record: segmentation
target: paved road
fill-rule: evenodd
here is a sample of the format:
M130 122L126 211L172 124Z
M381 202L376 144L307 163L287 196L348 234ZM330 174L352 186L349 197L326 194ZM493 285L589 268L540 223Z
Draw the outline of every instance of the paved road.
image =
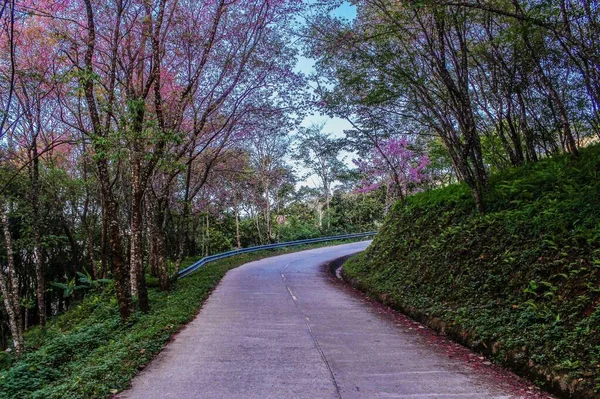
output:
M229 272L205 304L199 314L134 381L131 389L121 394L119 398L258 398L470 398L474 399L495 398L537 397L510 375L497 374L488 363L412 322L371 302L339 282L324 270L324 262L363 250L367 243L356 243L312 250L270 258L248 264Z

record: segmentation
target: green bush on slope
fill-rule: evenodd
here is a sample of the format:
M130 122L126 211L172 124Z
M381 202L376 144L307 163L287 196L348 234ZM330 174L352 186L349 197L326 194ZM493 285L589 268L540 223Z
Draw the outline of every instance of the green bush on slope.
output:
M211 265L211 266L187 279L181 280L171 292L149 291L153 310L148 314L137 313L127 326L120 321L117 305L111 289L87 296L82 302L66 313L52 320L45 333L36 328L26 335L27 353L9 369L0 372L0 398L64 398L105 397L113 391L125 388L136 371L160 351L171 335L184 323L192 319L200 305L227 270L239 264L236 259Z
M581 150L581 157L561 156L492 176L486 199L488 210L484 215L476 213L468 190L463 184L414 195L403 205L396 205L371 247L364 253L349 261L344 268L345 276L357 282L365 290L403 308L411 308L468 333L474 346L498 342L495 352L498 361L511 363L517 369L526 365L542 368L562 376L566 375L582 388L600 390L600 230L600 145Z

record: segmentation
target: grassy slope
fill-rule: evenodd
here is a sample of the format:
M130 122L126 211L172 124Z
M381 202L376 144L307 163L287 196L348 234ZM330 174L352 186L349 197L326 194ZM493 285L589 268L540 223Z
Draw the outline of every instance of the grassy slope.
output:
M525 373L537 370L539 382L548 385L539 375L543 374L569 381L571 385L562 387L563 391L578 389L578 397L585 396L584 391L597 398L600 389L600 213L600 145L583 150L579 160L563 155L492 177L487 200L489 211L484 216L476 213L468 190L462 184L416 195L404 206L395 207L369 250L345 264L345 276L366 291L396 307L454 332L462 342L490 353L495 359Z
M26 334L27 353L8 369L0 372L0 398L101 398L126 388L139 368L147 364L163 347L172 335L193 318L205 300L227 271L247 262L270 256L333 244L329 243L298 247L287 250L267 251L240 255L210 264L189 277L180 280L170 292L165 293L155 289L150 289L151 312L147 314L138 313L127 326L120 322L116 301L110 289L102 292L88 294L84 300L69 311L51 320L45 332L37 327Z

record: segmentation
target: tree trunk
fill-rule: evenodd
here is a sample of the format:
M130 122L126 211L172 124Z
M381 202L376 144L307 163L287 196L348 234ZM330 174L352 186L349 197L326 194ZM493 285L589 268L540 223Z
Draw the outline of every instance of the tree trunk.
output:
M183 212L181 224L182 228L182 237L179 239L183 241L180 244L188 255L193 254L196 250L196 244L192 237L196 234L190 234L190 225L191 201L191 189L192 167L192 162L189 162L187 166L185 182ZM192 158L192 152L190 151L189 157Z
M266 234L266 238L268 243L272 243L272 237L271 214L270 191L270 186L268 182L265 185L265 189L264 193L265 197L265 212Z
M166 200L161 204L160 202L158 210L159 214L158 221L160 222L158 234L156 244L157 242L157 250L158 256L157 261L159 272L159 279L161 288L164 292L170 288L170 282L167 265L166 235L166 224L167 220L166 215Z
M559 119L562 129L563 141L562 139L563 148L567 151L575 155L578 155L578 149L577 144L573 135L568 114L565 103L560 97L558 92L544 70L542 64L542 60L537 56L534 48L527 34L523 34L522 37L524 42L533 58L533 62L537 73L541 83L548 91L550 99L554 104L557 109Z
M148 240L148 263L150 275L154 277L158 278L159 274L158 274L156 254L156 241L154 223L153 204L153 199L149 198L153 195L151 193L146 200L146 216L147 224L146 224Z
M263 244L264 242L263 237L260 226L260 211L257 211L254 218L258 237L259 239L259 244Z
M149 203L148 210L149 216L148 220L149 230L149 240L151 243L151 250L149 257L152 261L153 267L158 278L161 290L165 291L170 288L170 281L166 261L166 199L162 199L156 198L150 191L152 198L148 199Z
M430 46L430 55L435 62L435 69L447 92L451 110L456 120L462 139L451 125L444 141L451 154L455 168L471 189L478 212L483 213L485 208L483 195L487 182L487 173L484 166L480 139L477 133L477 128L470 91L468 68L468 43L461 20L462 16L452 14L446 15L434 13L435 32L429 40L435 40L435 45ZM458 50L447 44L453 40L448 38L453 32L458 39ZM448 66L450 62L456 67L452 74Z
M106 206L103 200L101 200L102 207L101 220L101 255L101 270L100 277L104 279L107 275L107 272L111 266L109 261L110 253L108 231L108 219L105 214L106 214Z
M454 144L452 138L444 132L440 131L440 136L445 146L448 150L455 171L459 180L465 182L470 188L477 210L481 213L483 213L485 208L483 193L485 188L485 184L478 184L469 161L470 155L467 148L458 144Z
M325 193L326 210L327 224L327 229L329 230L331 226L330 209L330 184L328 180L326 180L324 185Z
M319 229L322 229L323 225L323 212L322 205L318 199L316 202L315 200L315 208L317 212L318 220L318 225Z
M118 205L111 190L107 163L105 159L99 158L97 162L103 200L104 207L103 212L103 224L105 224L107 229L107 261L111 266L112 272L115 282L115 291L122 320L127 320L134 313L134 308L132 300L129 269L124 257L123 247L120 229L120 221L118 215Z
M34 235L34 258L36 281L36 295L39 318L39 324L44 328L46 324L46 305L45 294L46 288L44 270L44 255L42 247L41 226L39 207L40 186L39 177L39 158L37 148L37 136L39 132L35 132L33 136L31 156L31 169L31 186L32 188L30 197L31 201L33 221L32 222L32 227Z
M509 135L513 144L514 154L513 166L519 166L524 163L525 159L521 137L519 132L515 124L513 116L513 104L511 99L507 99L507 113L506 117L509 130Z
M87 226L87 241L86 239L88 261L89 263L90 271L89 271L94 279L98 279L98 272L96 266L94 254L94 224L88 217Z
M149 312L149 304L143 264L143 220L143 205L144 189L141 176L141 161L137 152L133 156L131 168L132 199L131 208L131 220L130 263L131 285L132 294L137 296L140 309L143 312Z
M205 243L205 247L206 249L205 256L209 256L210 254L211 247L210 246L210 229L209 214L207 211L206 218L206 233L205 238L206 236Z
M238 205L236 203L235 208L235 218L236 238L236 246L238 250L241 249L241 241L240 228L239 209Z
M520 111L520 118L521 130L523 133L525 138L526 156L528 161L533 162L537 161L538 159L537 153L535 147L535 139L533 131L530 127L528 122L527 113L525 102L523 95L521 91L517 91L517 97L519 105Z
M14 347L17 355L22 355L24 348L23 323L20 308L20 303L18 279L16 272L14 257L14 253L12 241L12 236L10 232L8 216L8 210L4 205L0 204L2 215L2 221L7 253L7 271L6 276L1 268L0 271L0 289L2 294L5 307L8 316L9 326L11 333Z
M85 229L87 234L86 239L86 252L88 263L88 270L93 279L99 278L98 271L96 267L94 255L94 238L95 222L90 215L90 199L91 197L89 187L87 184L85 186L85 198L82 216L82 224ZM86 155L83 158L83 181L88 182L88 163ZM85 137L82 140L82 149L85 155L86 149Z
M170 281L168 273L166 254L166 241L163 233L159 232L157 236L156 244L157 248L157 264L159 272L159 281L160 287L162 291L167 291L170 287Z
M563 147L569 152L575 155L578 155L578 147L572 131L566 107L555 88L554 87L540 67L539 69L542 80L549 92L551 98L554 102L557 109L560 123L562 128L563 138Z

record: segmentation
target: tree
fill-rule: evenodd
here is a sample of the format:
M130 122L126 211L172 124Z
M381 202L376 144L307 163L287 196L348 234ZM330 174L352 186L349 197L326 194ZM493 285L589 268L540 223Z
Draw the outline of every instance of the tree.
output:
M255 179L253 185L256 191L256 202L261 210L265 226L264 235L265 241L268 243L274 242L275 238L272 216L273 203L278 189L285 180L287 173L287 169L284 162L289 150L290 141L289 137L281 134L277 127L273 125L271 129L255 133L252 138L249 146L250 162L254 172ZM262 236L258 216L256 219L258 235Z
M323 132L324 124L318 125L314 124L307 128L301 128L298 134L295 155L302 166L308 170L306 177L312 175L316 175L320 183L321 194L324 198L326 212L328 216L330 212L330 204L333 184L339 179L346 169L345 165L339 157L344 145L344 140L334 138L329 134ZM319 211L319 227L322 227L323 213ZM331 227L329 217L327 220L327 228Z
M426 178L426 168L430 163L429 158L410 149L408 139L404 137L400 139L392 138L379 142L366 160L356 159L354 161L363 177L357 192L371 192L384 187L386 192L386 213L391 204L399 200L404 202L408 194L415 191Z

